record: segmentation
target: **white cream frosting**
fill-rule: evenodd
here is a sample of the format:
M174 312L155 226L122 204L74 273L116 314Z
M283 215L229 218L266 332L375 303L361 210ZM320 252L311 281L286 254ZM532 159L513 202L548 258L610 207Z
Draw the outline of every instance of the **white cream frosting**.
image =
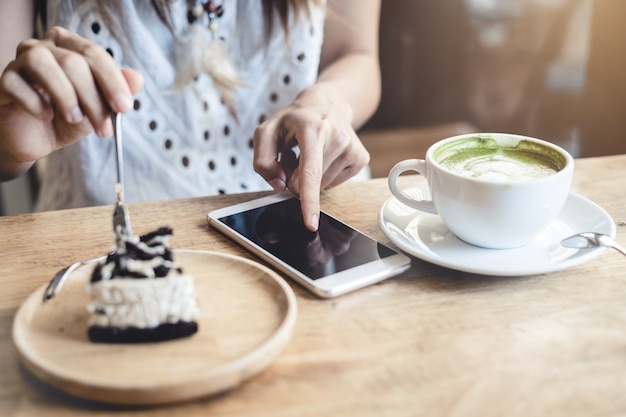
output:
M92 299L87 307L90 314L89 325L124 328L128 327L145 328L153 328L163 323L175 323L181 321L194 322L199 315L193 279L190 275L178 273L175 269L171 269L167 277L159 278L122 278L108 279L88 284L87 290ZM150 263L150 261L134 261L138 264Z

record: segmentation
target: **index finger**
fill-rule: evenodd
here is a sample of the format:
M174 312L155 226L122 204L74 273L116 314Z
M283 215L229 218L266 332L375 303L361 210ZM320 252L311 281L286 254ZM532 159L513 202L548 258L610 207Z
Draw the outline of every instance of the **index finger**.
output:
M303 218L307 228L312 231L316 231L319 226L320 198L320 194L323 171L323 142L313 138L314 131L308 129L300 133L300 136L296 136L300 149L299 165L294 179L298 181L299 195L301 202Z
M105 100L113 111L122 112L126 112L132 109L133 104L131 91L127 81L111 55L102 47L74 33L59 27L54 27L45 35L45 39L51 40L58 46L79 53L88 63L97 85Z

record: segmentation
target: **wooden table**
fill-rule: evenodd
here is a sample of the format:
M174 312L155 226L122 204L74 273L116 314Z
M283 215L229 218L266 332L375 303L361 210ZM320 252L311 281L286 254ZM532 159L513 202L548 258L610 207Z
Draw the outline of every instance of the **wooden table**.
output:
M501 278L460 273L416 260L411 270L399 277L333 300L317 299L293 283L300 309L292 340L280 356L266 371L231 392L212 398L150 409L105 406L72 398L39 382L20 365L11 338L12 321L19 306L35 289L46 283L59 267L77 260L99 256L110 247L110 206L0 218L0 416L8 416L262 416L526 416L626 416L626 258L611 250L585 265L546 275ZM208 210L257 196L248 194L129 205L135 231L141 234L166 223L174 227L173 247L220 251L251 257L207 225L205 218ZM626 155L577 160L573 190L605 207L617 223L626 219ZM390 242L377 226L377 209L390 196L384 178L362 183L348 183L322 195L322 208L386 243ZM617 240L626 245L624 229L618 226Z

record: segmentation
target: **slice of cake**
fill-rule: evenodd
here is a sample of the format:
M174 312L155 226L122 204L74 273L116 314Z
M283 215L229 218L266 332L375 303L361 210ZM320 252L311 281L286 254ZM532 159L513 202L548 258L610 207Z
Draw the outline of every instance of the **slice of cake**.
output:
M90 315L89 320L88 337L93 342L116 343L136 343L164 341L189 336L198 330L197 319L199 313L196 301L195 289L192 276L184 273L174 260L168 242L173 230L165 227L140 237L136 236L124 237L117 249L95 268L87 288L90 298L87 308Z

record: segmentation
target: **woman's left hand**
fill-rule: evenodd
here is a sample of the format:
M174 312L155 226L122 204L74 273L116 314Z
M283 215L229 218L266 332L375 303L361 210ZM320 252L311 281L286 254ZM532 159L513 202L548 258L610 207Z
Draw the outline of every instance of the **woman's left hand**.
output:
M332 91L332 85L321 82L302 92L292 104L278 112L257 128L254 135L254 168L277 192L287 188L300 197L305 225L312 231L317 230L319 221L319 206L320 192L340 184L356 174L369 163L369 154L356 134L352 125L352 109ZM293 152L296 145L299 149L299 157Z

